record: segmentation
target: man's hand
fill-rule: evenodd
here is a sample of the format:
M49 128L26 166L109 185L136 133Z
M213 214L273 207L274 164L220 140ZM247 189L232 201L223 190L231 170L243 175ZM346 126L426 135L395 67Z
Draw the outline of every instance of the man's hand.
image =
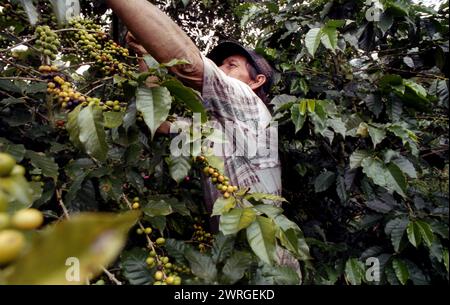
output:
M127 32L125 39L127 43L134 51L139 57L141 57L146 54L148 54L148 53L144 47L140 44L139 44L134 36L131 32Z

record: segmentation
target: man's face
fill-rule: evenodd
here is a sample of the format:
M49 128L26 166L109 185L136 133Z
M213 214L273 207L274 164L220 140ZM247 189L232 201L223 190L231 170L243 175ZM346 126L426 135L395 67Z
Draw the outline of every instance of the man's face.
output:
M250 84L252 80L249 74L247 67L248 61L244 56L240 55L234 55L227 57L219 68L227 75L236 79L240 80L246 84Z

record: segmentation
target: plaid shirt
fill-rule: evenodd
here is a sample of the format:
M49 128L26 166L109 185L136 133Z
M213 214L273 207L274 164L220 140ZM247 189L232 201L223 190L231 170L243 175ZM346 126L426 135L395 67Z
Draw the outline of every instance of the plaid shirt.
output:
M272 117L266 106L246 83L228 76L209 59L203 56L204 64L204 70L202 96L204 105L211 115L211 122L215 129L219 129L225 136L226 143L222 144L212 143L215 155L219 155L224 161L225 174L230 178L230 183L242 187L249 187L251 192L257 192L281 195L281 169L278 157L278 139L277 128L271 125ZM203 184L204 194L206 207L210 212L215 201L221 194L205 177Z

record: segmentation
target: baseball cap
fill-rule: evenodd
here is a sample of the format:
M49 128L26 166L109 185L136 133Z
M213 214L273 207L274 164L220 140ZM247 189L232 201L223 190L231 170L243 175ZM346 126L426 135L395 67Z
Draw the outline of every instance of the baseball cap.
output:
M212 60L215 64L219 66L222 64L223 60L230 56L238 54L246 57L250 64L254 67L258 74L263 74L266 78L266 82L263 86L264 91L267 92L269 91L273 83L274 73L273 69L264 57L252 50L243 46L237 42L231 40L227 40L221 42L208 53L207 57Z

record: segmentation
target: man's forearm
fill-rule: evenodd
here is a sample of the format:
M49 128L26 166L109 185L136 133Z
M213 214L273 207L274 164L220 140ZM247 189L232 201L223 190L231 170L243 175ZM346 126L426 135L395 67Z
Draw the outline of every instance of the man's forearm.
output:
M162 63L167 62L174 58L185 59L192 64L173 67L172 71L179 76L185 82L196 89L201 89L203 73L203 62L199 50L187 35L165 14L154 5L145 0L107 0L108 4L124 23L133 34L142 46L158 61Z

